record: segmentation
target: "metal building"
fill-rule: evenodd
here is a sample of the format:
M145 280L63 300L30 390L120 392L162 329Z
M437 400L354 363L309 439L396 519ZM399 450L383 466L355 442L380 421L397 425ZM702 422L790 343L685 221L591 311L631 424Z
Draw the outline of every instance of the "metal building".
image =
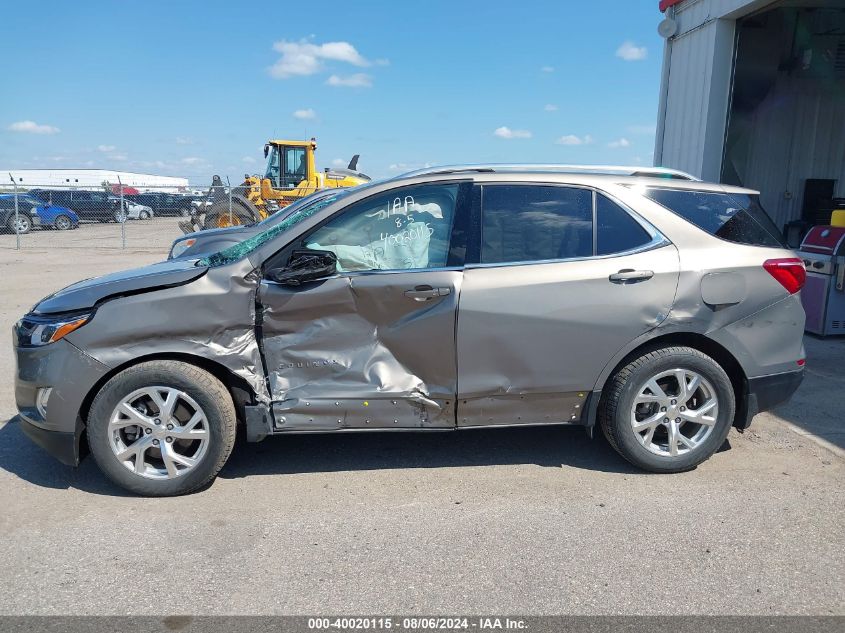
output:
M845 0L661 0L660 9L665 15L659 29L665 43L654 165L678 168L706 179L760 189L763 205L780 227L793 220L805 220L808 224L827 223L838 198L845 198Z
M187 178L154 175L122 171L95 169L13 169L11 170L0 170L0 188L5 189L12 187L12 178L17 186L25 189L35 187L62 187L101 188L105 181L115 186L120 182L125 186L143 190L147 188L154 188L158 191L169 190L173 192L186 191L189 184Z

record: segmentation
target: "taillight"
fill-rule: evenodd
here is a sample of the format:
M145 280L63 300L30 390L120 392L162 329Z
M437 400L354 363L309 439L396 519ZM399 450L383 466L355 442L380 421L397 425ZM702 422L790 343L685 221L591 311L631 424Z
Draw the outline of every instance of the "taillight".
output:
M804 286L806 279L806 270L803 261L798 258L781 258L766 260L762 265L791 295L797 292Z

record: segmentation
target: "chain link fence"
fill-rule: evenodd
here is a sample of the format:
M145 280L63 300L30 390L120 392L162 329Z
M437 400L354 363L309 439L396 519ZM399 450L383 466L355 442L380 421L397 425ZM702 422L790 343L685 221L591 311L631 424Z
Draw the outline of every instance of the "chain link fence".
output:
M210 186L210 178L205 182L185 187L161 186L130 187L119 183L104 183L99 187L42 185L28 183L25 187L12 184L0 186L0 249L78 248L83 249L168 249L174 239L203 225L206 210L216 203L216 209L230 210L235 217L239 206L232 204L233 191L237 192L237 186L229 187L225 178ZM236 216L232 223L240 223Z

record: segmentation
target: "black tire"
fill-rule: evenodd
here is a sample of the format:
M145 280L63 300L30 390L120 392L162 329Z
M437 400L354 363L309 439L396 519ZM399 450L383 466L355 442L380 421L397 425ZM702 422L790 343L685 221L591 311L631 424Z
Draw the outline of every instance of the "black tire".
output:
M724 369L713 359L700 351L687 347L666 347L650 351L626 364L609 381L604 391L599 408L599 421L606 437L615 450L631 463L645 470L658 473L675 473L691 470L710 457L722 446L734 420L735 410L735 396L732 384ZM637 433L633 428L631 419L634 402L647 381L652 377L677 368L696 372L707 380L713 388L718 404L718 415L710 433L693 449L679 455L657 454L649 450L637 437Z
M139 219L142 220L146 220L150 219L150 213L147 211L141 211L139 214Z
M7 228L12 233L26 234L29 233L32 227L32 223L29 217L22 213L18 213L16 225L16 217L14 213L11 213L7 221Z
M136 494L147 496L171 496L187 494L201 488L213 480L231 454L236 434L236 418L234 405L230 394L224 385L210 373L193 365L178 361L162 360L141 363L118 373L104 385L93 401L87 421L87 434L90 450L101 471L116 484ZM121 463L110 446L109 425L111 415L122 399L136 390L155 385L177 388L191 397L203 410L208 423L209 443L204 455L188 472L168 479L149 479L135 473Z
M244 207L240 202L233 202L231 209L231 221L230 218L230 208L228 202L219 202L211 205L206 211L203 226L204 229L224 228L231 226L245 225L250 224L260 219L257 211L249 210Z
M58 230L68 230L73 228L73 224L68 216L63 214L56 217L54 223L54 227Z

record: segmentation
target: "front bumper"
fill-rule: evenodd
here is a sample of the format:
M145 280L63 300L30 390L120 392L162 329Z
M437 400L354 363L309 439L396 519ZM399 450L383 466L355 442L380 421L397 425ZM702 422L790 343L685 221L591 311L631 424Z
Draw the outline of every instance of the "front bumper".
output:
M743 430L749 427L753 417L760 413L771 409L788 401L800 385L804 377L804 368L800 370L747 379L747 393L745 401L738 412L734 426Z
M80 461L80 440L84 426L79 418L76 432L69 433L45 430L44 428L37 426L21 416L19 422L22 430L32 442L45 450L63 464L71 466L78 466Z
M108 367L92 358L63 338L52 344L34 348L16 348L15 396L23 431L36 443L64 463L76 465L79 459L79 439L84 428L80 414L83 402L91 390L109 371ZM38 409L37 400L39 389L52 387L43 415Z

